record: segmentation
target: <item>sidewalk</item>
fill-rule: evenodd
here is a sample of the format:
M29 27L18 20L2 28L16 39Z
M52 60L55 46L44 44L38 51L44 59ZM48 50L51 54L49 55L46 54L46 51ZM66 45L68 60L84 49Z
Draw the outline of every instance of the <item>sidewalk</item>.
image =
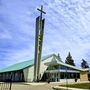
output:
M44 85L48 83L40 82L35 82L37 83L34 82L32 83L26 83L24 84L31 85L36 85L34 86L39 85Z

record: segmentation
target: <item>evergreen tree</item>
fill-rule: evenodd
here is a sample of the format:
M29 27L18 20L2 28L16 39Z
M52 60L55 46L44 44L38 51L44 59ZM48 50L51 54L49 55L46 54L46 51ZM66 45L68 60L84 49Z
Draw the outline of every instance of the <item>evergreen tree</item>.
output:
M59 52L57 57L60 62L63 62L59 54Z
M84 68L89 68L89 66L87 62L87 60L86 62L83 58L82 60L81 67Z
M65 63L70 65L75 66L74 60L73 60L71 55L69 51L67 58L66 56L66 58Z

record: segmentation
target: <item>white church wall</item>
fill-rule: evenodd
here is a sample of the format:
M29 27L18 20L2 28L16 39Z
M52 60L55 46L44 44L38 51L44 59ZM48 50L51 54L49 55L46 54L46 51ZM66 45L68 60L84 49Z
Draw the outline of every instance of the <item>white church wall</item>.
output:
M53 56L49 58L48 59L41 62L40 71L40 72L42 78L44 72L47 68L48 66L43 63L51 62L50 61L52 60Z
M34 76L34 66L30 66L32 67L29 67L25 69L24 70L24 77L26 82L30 82L33 81L33 76L34 78L33 74Z
M27 68L23 70L24 74L25 83L26 81L27 83L28 72L28 68Z
M34 77L34 65L25 69L24 70L24 77L26 82L32 82ZM50 62L51 61L53 57L52 57L48 58L48 59L41 62L40 70L41 78L44 72L47 68L49 66L47 66L43 63Z
M28 79L27 81L29 82L33 81L34 75L34 66L33 66L29 68Z

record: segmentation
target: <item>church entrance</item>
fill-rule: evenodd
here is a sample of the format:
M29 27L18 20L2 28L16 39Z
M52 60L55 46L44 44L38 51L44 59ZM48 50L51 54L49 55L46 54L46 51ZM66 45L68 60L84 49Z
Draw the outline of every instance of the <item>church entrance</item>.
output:
M41 81L48 82L48 81L53 82L58 82L60 78L59 76L61 76L59 74L61 73L55 73L51 72L53 73L47 72L49 73L44 73L42 78Z

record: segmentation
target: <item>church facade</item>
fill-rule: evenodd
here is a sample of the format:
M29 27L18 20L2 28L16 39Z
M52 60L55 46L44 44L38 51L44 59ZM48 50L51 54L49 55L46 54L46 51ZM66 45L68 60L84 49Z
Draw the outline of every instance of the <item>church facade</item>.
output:
M52 82L65 82L66 80L75 82L74 81L76 80L79 81L86 81L88 80L90 76L89 71L89 69L80 69L74 66L73 66L66 64L59 59L58 55L52 54L44 57L43 57L41 62L40 69L40 81L45 82L47 82L49 80ZM11 79L14 82L33 82L34 78L34 60L28 60L30 61L26 61L12 65L4 69L0 70L0 79L1 83L3 81L7 81Z

